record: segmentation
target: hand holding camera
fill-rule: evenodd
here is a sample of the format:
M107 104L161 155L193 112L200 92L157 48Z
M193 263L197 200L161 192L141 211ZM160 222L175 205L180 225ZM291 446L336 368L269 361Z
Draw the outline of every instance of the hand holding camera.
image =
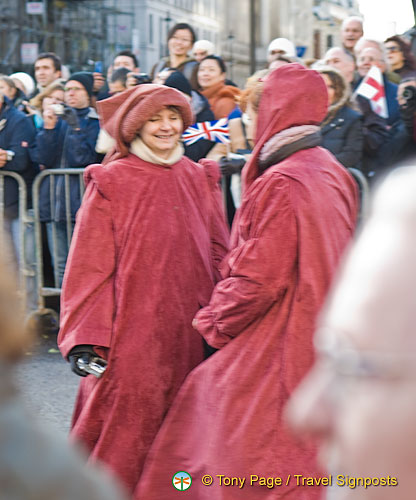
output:
M80 129L79 120L76 111L72 108L64 104L59 103L57 104L52 104L51 107L56 116L60 116L63 120L67 122L69 126L75 129Z
M141 84L149 83L153 83L152 82L149 75L145 73L139 73L129 72L127 76L126 84L127 88L131 88Z

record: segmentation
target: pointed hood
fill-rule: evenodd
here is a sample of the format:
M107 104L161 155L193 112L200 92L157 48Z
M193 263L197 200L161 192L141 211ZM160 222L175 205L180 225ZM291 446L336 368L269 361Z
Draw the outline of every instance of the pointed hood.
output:
M328 104L328 97L325 82L318 72L308 69L297 63L291 63L276 69L269 74L265 82L259 106L255 146L252 156L244 171L246 188L260 175L258 165L258 156L265 143L273 136L282 131L293 127L305 125L319 125L327 114Z

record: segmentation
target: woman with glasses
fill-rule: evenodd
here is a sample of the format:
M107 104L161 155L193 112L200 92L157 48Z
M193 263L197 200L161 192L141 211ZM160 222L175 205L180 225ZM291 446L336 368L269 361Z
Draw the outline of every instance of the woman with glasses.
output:
M411 44L398 35L394 35L385 40L384 44L387 54L387 58L393 72L399 75L401 79L414 78L416 77L416 60L411 51Z

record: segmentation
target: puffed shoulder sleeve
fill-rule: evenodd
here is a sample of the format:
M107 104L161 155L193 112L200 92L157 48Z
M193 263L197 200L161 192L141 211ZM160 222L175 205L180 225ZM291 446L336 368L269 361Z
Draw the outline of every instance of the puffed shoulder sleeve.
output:
M78 212L63 282L61 300L61 326L58 338L58 344L65 358L75 345L85 344L106 347L110 347L111 341L114 311L114 280L116 269L116 257L111 206L111 189L109 176L103 167L99 165L94 165L87 168L85 174L86 188L81 207Z

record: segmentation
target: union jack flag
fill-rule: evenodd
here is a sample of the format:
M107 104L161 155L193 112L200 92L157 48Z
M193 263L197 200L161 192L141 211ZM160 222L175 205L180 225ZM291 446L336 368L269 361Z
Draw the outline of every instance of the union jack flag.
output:
M182 137L183 142L188 146L196 142L201 139L206 139L214 142L229 143L230 141L229 137L228 118L221 118L221 119L214 121L199 122L187 128L183 134Z

